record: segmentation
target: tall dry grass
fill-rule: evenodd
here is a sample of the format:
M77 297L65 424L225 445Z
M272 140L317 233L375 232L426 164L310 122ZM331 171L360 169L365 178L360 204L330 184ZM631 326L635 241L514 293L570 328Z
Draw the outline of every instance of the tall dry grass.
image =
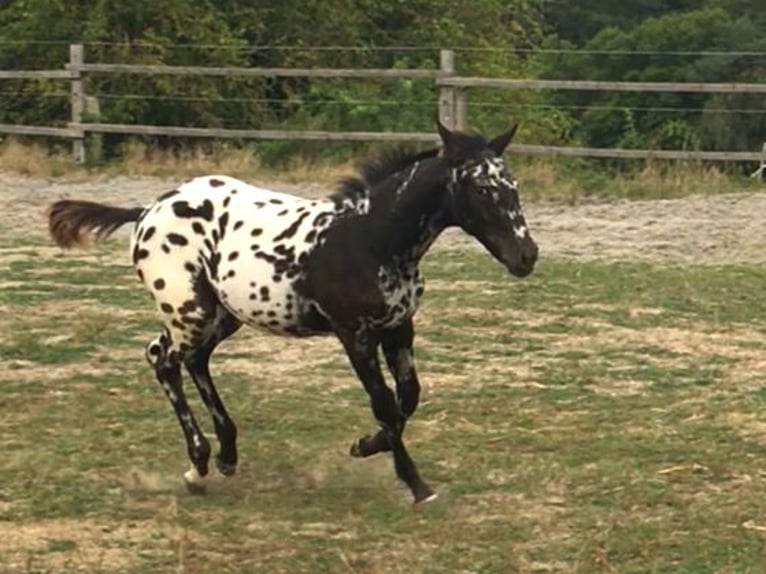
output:
M223 143L178 150L157 150L137 140L130 140L121 147L119 160L102 165L85 167L77 164L64 147L51 151L38 144L22 142L9 137L0 144L0 171L31 177L72 179L99 178L116 176L177 178L184 179L200 175L217 173L230 175L244 179L291 183L308 182L331 185L341 178L353 174L359 158L313 160L303 157L293 157L279 167L265 166L253 148L239 148ZM734 177L713 166L690 162L647 162L641 170L625 174L604 169L600 170L583 161L569 162L551 158L509 158L508 162L522 185L524 198L528 201L549 199L571 201L592 197L607 199L639 199L679 197L694 194L706 194L761 189L760 182Z
M657 162L649 162L636 176L620 182L624 197L632 198L656 197L661 189L663 197L676 197L694 193L709 194L720 193L731 190L732 185L739 187L748 187L745 181L740 182L714 166L683 162L670 164Z
M698 194L715 194L764 189L760 182L727 173L718 167L694 162L674 162L648 161L640 170L627 173L621 173L606 169L600 170L591 166L572 169L567 163L548 158L537 158L513 165L522 186L524 198L535 200L551 199L573 201L585 198L616 199L649 199L672 198Z
M10 138L0 143L0 171L31 177L73 179L107 177L121 175L132 177L186 178L206 174L219 173L247 179L252 178L290 183L308 181L319 183L331 183L354 173L355 164L352 160L317 161L296 157L277 168L263 165L255 150L238 148L224 144L210 146L205 149L195 148L176 150L162 150L150 147L136 140L130 140L120 147L120 161L114 161L95 166L83 166L76 163L67 149L61 148L51 151L38 144L23 142Z
M0 144L0 172L6 172L29 177L48 178L81 178L88 175L88 170L76 163L70 155L60 150L51 151L39 144L31 143L24 143L12 138L6 138Z
M253 148L239 148L222 143L202 148L192 148L177 150L163 150L149 147L137 140L131 140L122 146L119 162L105 167L112 172L130 176L187 177L217 173L246 179L251 178L291 183L307 181L319 183L332 183L342 177L352 174L354 170L354 164L350 161L311 160L306 158L296 157L289 159L284 165L277 167L266 166Z

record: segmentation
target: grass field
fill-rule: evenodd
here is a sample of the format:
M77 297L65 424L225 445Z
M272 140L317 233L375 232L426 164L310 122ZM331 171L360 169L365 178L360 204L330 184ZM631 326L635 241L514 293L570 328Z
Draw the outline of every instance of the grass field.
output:
M406 434L412 455L441 498L433 504L414 509L387 456L355 461L346 455L351 440L374 427L365 396L334 339L287 342L245 330L221 347L213 362L214 377L240 429L241 464L235 478L213 477L206 496L187 495L180 480L187 464L182 436L169 406L143 358L143 346L158 332L150 301L127 266L124 240L65 254L37 238L1 237L0 406L0 573L410 573L602 572L761 573L766 563L766 401L762 375L766 366L766 268L740 265L725 267L576 262L543 257L535 274L515 282L488 256L466 251L444 251L427 257L425 304L417 318L417 359L424 386L423 401ZM196 396L192 407L209 431L212 426Z

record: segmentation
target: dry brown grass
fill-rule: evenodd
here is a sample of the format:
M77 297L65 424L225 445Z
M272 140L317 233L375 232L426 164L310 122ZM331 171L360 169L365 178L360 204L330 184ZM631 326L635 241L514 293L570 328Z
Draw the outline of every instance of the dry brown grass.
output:
M631 197L648 197L657 196L657 189L661 189L670 197L686 195L690 193L719 193L723 190L728 189L730 185L728 176L715 166L689 162L674 162L674 163L650 161L645 166L636 176L626 181L625 195Z
M71 156L63 148L51 151L36 143L25 143L13 138L6 138L0 144L0 171L12 173L24 176L51 178L55 177L80 178L87 176L88 172L84 167L77 165Z
M641 170L634 173L614 174L607 172L562 169L561 164L549 158L537 158L524 161L513 160L513 166L522 181L524 195L527 200L537 200L551 198L573 201L584 196L637 199L646 198L671 198L697 194L718 194L740 188L745 190L751 182L735 180L717 167L694 162L679 162L648 161Z
M0 171L26 176L75 180L120 175L134 177L185 178L212 173L220 173L242 178L276 182L333 184L341 178L354 173L358 158L328 159L314 160L303 157L291 157L278 167L266 166L253 147L239 147L226 142L209 142L202 146L175 150L163 150L148 146L138 139L130 139L120 147L120 160L93 167L84 167L75 163L66 145L51 151L38 144L7 137L0 146ZM738 187L747 187L747 183L738 184L716 167L689 162L648 162L638 173L614 176L596 172L590 175L583 171L566 171L557 160L549 158L510 158L514 171L521 175L525 197L528 201L551 198L573 201L579 197L592 195L625 198L677 197L697 193L720 193Z
M120 524L89 519L46 519L22 524L0 522L0 533L7 551L3 572L20 572L121 571L140 566L143 559L130 548L155 542L153 557L157 559L178 550L190 533L174 524L162 524L148 520L127 522ZM168 510L175 506L169 503ZM163 542L157 545L158 540Z
M264 166L258 154L251 148L242 148L224 143L216 143L205 146L178 150L164 150L150 147L138 140L128 140L120 149L121 160L94 167L85 167L77 164L64 146L51 152L39 144L22 142L13 138L7 138L0 146L0 171L25 176L40 178L84 179L120 175L134 177L184 178L211 173L219 173L238 177L289 183L303 182L332 183L343 177L354 173L355 164L349 160L326 160L314 161L299 157L293 158L278 168Z

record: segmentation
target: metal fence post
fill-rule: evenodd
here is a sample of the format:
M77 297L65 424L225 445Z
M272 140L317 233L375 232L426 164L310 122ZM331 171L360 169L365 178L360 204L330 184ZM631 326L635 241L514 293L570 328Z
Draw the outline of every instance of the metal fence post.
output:
M71 74L70 79L70 92L71 122L74 124L81 124L83 119L83 113L85 109L85 96L84 92L81 68L84 61L84 50L82 44L71 44L70 51L69 70ZM80 136L73 139L73 155L76 162L81 164L86 162L84 135L84 131L81 131Z

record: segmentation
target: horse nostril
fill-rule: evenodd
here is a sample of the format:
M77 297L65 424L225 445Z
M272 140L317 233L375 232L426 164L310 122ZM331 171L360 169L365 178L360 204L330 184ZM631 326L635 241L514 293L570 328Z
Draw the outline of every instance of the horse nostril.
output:
M532 267L535 263L537 259L538 255L538 248L536 244L532 244L531 248L527 251L522 254L522 263L527 267Z

